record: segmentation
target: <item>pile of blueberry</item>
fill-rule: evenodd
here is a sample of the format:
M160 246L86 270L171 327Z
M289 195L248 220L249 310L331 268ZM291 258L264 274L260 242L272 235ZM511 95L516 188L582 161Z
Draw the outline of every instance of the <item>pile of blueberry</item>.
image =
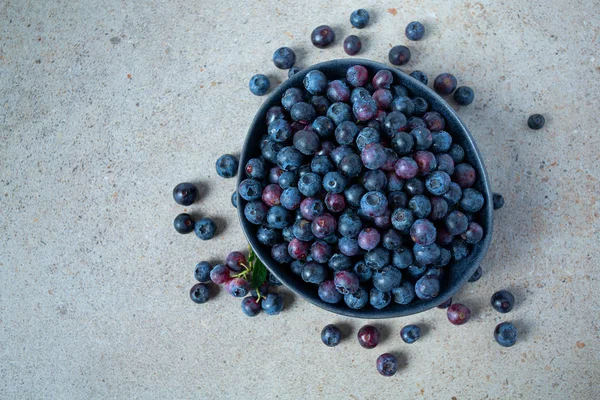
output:
M478 214L484 205L484 195L476 189L477 173L465 159L465 151L445 129L446 121L438 112L429 110L429 103L423 98L412 96L406 87L395 83L391 71L381 70L371 77L365 67L357 65L348 69L345 78L330 80L319 70L310 71L304 78L303 87L288 88L281 100L281 106L270 107L266 116L267 130L261 142L261 156L251 159L245 167L246 177L239 185L237 193L244 201L244 215L248 221L259 226L257 236L260 243L269 247L274 260L289 267L305 281L317 285L318 296L326 303L337 303L343 300L349 308L359 309L369 304L376 309L383 309L392 302L408 304L417 299L429 300L437 296L445 269L468 256L472 246L482 240L484 233ZM435 89L452 92L457 81L445 78L436 80Z

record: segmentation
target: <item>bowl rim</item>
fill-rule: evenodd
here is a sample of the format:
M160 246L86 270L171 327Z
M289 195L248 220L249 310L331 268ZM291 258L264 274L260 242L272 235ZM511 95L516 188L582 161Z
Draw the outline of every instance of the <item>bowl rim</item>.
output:
M245 165L249 159L255 157L248 155L250 144L257 140L255 132L258 126L264 119L269 108L280 103L281 96L288 88L301 86L304 77L309 71L325 68L348 68L355 65L361 65L374 70L388 69L401 84L406 86L407 81L427 96L425 100L430 100L432 110L439 112L446 120L450 119L459 130L452 135L462 135L474 150L472 155L479 167L478 176L485 200L481 218L487 227L484 239L478 243L477 251L473 251L465 260L469 260L471 265L461 277L447 286L444 295L410 304L398 309L385 308L380 310L369 307L357 310L347 307L343 301L333 304L327 303L314 296L310 295L278 273L277 269L270 266L273 262L270 254L251 231L255 226L245 219L244 208L246 201L238 196L237 212L244 235L254 252L270 272L294 293L316 306L339 315L356 318L371 319L379 319L401 317L416 314L434 308L448 300L460 290L479 266L488 250L493 232L493 207L492 194L486 169L481 154L473 137L454 109L440 96L430 88L398 68L375 61L358 58L344 58L331 60L315 64L303 69L274 89L262 103L251 122L240 156L236 189L245 178Z

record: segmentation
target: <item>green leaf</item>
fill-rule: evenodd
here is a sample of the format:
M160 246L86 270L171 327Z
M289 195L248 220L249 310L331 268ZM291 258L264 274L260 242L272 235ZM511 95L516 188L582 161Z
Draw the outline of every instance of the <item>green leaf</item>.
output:
M267 275L267 270L263 263L262 263L258 257L254 256L254 260L252 269L252 273L251 288L256 289L262 285L266 279Z

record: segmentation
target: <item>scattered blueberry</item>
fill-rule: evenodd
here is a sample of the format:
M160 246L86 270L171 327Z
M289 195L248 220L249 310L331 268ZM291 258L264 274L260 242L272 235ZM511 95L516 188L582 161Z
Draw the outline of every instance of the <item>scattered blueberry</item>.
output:
M402 45L398 45L391 48L388 55L389 62L394 65L400 66L406 64L410 61L411 57L411 53L409 48Z
M339 328L332 324L328 324L330 325L325 326L321 332L321 339L324 344L329 347L334 347L338 345L341 341L342 336Z
M252 76L249 82L249 88L251 93L257 96L261 96L265 95L268 91L270 87L270 81L266 75L262 74L257 74Z
M403 341L408 344L412 344L413 343L419 339L421 335L421 331L419 327L415 325L407 325L402 328L400 332L400 336Z
M195 222L194 229L195 233L197 237L203 240L208 240L213 238L215 234L216 230L216 225L213 220L207 218L203 218Z
M412 21L414 22L409 23L405 29L405 34L408 39L412 41L417 41L421 39L424 35L425 33L425 29L422 23L421 23L417 21Z
M493 308L497 311L501 313L508 313L513 309L515 301L514 296L509 291L505 290L501 290L494 293L491 298L491 304Z
M498 344L504 347L511 347L516 343L518 335L516 327L510 322L502 322L495 327L494 333L494 337Z
M453 97L456 103L463 106L469 105L473 102L474 98L474 92L470 87L466 86L460 86L462 87L458 87L454 93Z
M370 349L375 348L378 344L380 340L381 335L379 329L371 325L365 325L358 330L357 337L358 341L361 346L366 349Z
M428 79L427 75L423 72L418 70L414 70L416 71L411 72L410 76L416 79L425 85L429 84L428 83Z
M206 303L210 298L210 289L208 285L204 283L198 283L191 288L190 293L190 297L194 302L199 304Z
M471 316L471 312L469 308L461 303L456 303L449 306L447 310L447 316L449 321L454 325L461 325L465 324L469 320Z
M481 267L480 265L469 279L468 281L470 282L474 282L478 281L481 277L483 272Z
M377 358L376 365L378 372L382 375L388 377L393 376L397 371L397 361L396 357L392 354L388 353L384 353Z
M302 69L297 66L292 66L288 71L288 78L290 78L296 74L301 71L301 70Z
M273 62L277 68L282 69L290 69L294 65L296 57L294 52L291 48L287 47L281 47L274 52L273 57Z
M494 210L497 210L503 207L504 205L504 198L501 194L497 193L493 193L493 206Z
M261 309L261 304L258 299L258 297L248 296L243 299L241 303L241 307L244 314L250 317L253 317L259 314Z
M351 56L355 55L359 53L362 47L362 45L361 41L359 37L355 35L350 35L345 38L345 39L343 43L343 46L345 53Z
M191 183L179 183L173 190L173 197L176 203L181 205L188 206L194 203L198 196L198 192L196 187Z
M370 16L367 10L363 9L358 9L354 11L353 11L350 17L350 21L353 27L360 29L361 29L367 26L369 22Z
M439 94L444 95L448 95L452 93L456 88L457 82L456 78L452 75L448 73L444 73L437 76L434 81L434 90Z
M186 213L178 214L174 221L174 227L177 232L181 234L186 234L191 233L194 229L195 223L193 219L190 215Z
M332 28L326 25L322 25L315 28L312 32L311 37L311 41L313 45L319 48L324 48L330 45L335 39L335 34Z
M538 114L532 114L528 119L527 124L530 129L534 130L538 130L542 128L545 124L545 119L542 115Z

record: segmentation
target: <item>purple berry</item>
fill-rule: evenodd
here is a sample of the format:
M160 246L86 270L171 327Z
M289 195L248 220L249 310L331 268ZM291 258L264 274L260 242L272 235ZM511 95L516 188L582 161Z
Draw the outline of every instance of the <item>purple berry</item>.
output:
M447 310L447 316L449 321L454 325L462 325L466 323L471 318L471 313L470 309L466 306L460 303L456 303L451 305Z
M371 349L375 348L378 344L380 340L381 335L379 329L373 326L369 325L364 325L366 326L361 327L357 334L357 338L359 343L363 348L367 349Z
M353 293L357 291L359 287L359 282L358 278L354 273L347 271L340 271L335 274L334 279L334 283L336 288L340 293L344 294Z
M420 219L415 221L410 230L410 235L412 240L419 245L426 246L430 245L434 243L436 239L436 229L430 221L426 219Z

